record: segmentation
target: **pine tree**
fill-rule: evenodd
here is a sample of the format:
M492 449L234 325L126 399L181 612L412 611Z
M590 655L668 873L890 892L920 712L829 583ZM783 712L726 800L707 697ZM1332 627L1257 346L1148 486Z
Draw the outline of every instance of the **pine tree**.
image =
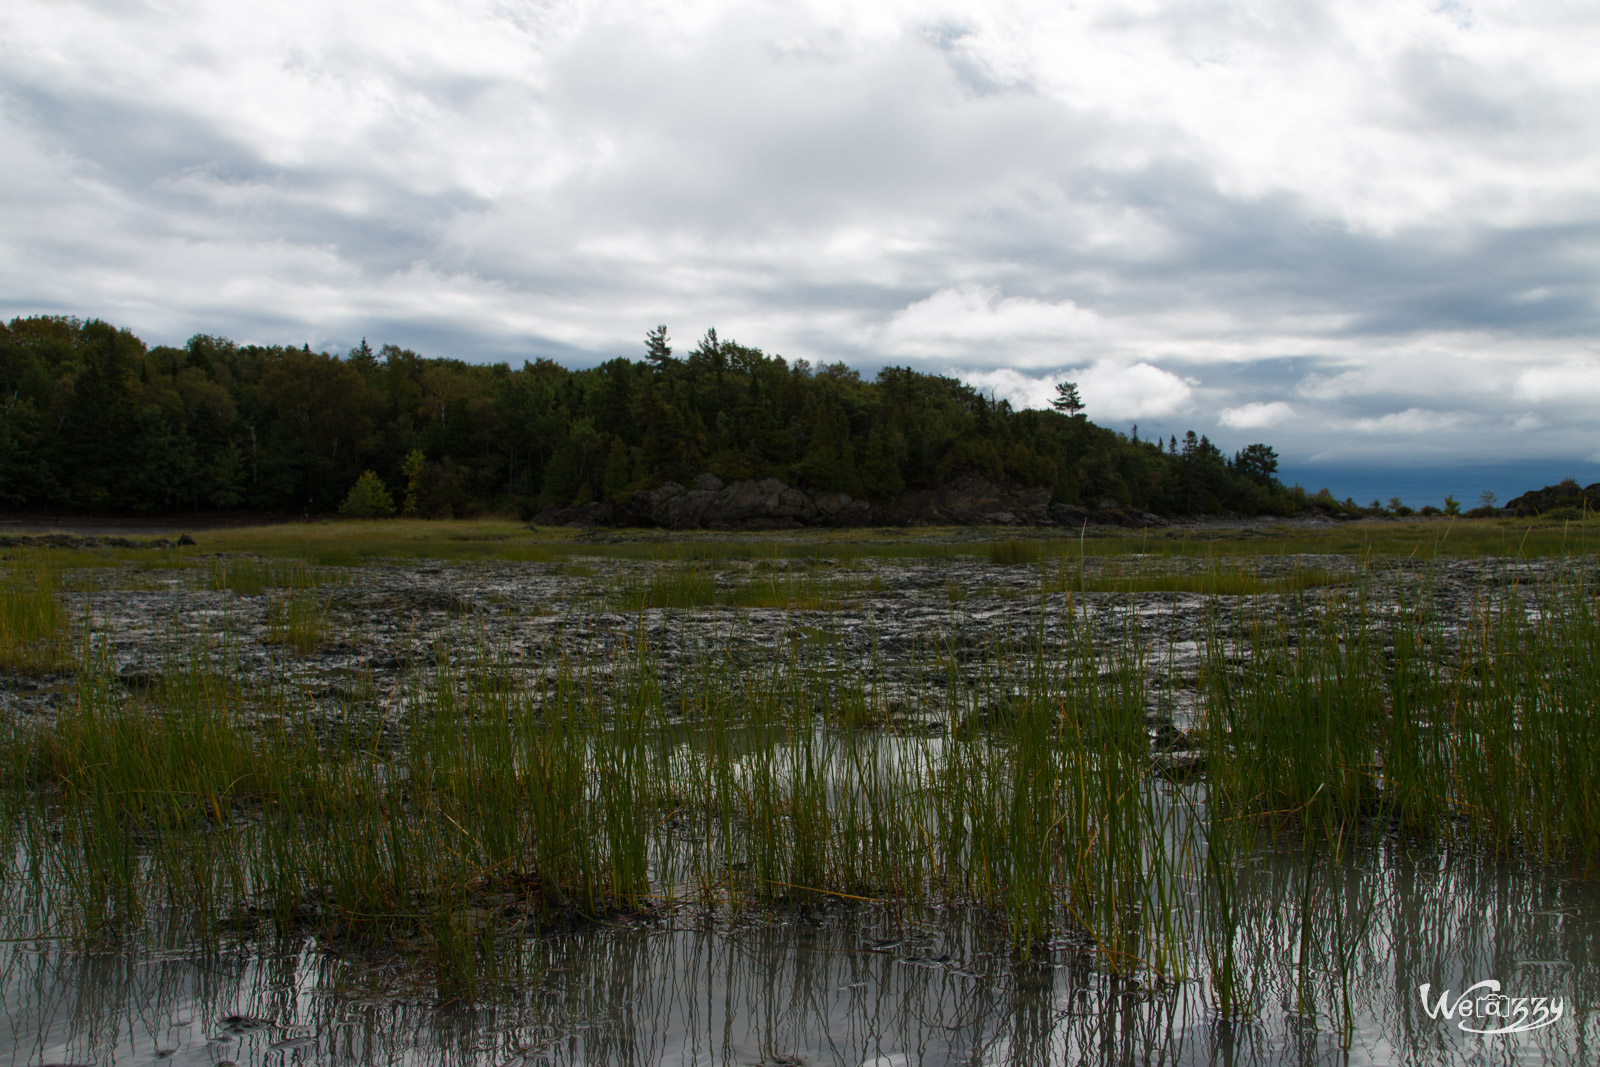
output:
M663 371L672 360L672 349L667 343L669 339L667 335L668 327L664 324L660 324L655 329L648 332L646 338L646 353L647 359L658 372Z
M1056 384L1057 395L1055 399L1051 401L1051 406L1057 411L1072 416L1077 416L1083 411L1085 406L1080 397L1077 388L1076 383L1063 381Z

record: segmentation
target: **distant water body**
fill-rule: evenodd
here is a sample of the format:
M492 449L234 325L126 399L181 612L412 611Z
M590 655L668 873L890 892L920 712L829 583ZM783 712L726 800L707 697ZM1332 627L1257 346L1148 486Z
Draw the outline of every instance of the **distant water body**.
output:
M1571 476L1586 485L1600 480L1600 463L1586 460L1546 459L1498 463L1465 463L1458 465L1419 466L1367 464L1324 465L1283 463L1278 474L1287 485L1299 484L1312 494L1325 487L1339 500L1350 498L1363 505L1377 499L1385 504L1396 495L1406 504L1416 509L1429 504L1442 507L1445 495L1454 496L1466 509L1477 505L1483 490L1493 491L1501 504L1531 489L1551 485Z

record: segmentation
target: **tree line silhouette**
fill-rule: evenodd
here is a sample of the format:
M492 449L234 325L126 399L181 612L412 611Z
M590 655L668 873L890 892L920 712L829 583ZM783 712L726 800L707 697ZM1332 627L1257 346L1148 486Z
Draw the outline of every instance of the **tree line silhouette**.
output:
M615 358L590 368L569 369L543 358L513 368L426 357L389 343L375 351L365 342L343 356L288 346L246 345L198 334L181 347L148 346L130 331L98 320L36 315L0 325L0 506L142 513L235 510L312 514L336 512L368 470L364 494L387 490L399 509L424 516L459 516L490 510L530 516L543 508L611 499L710 470L725 480L774 476L795 485L876 500L974 473L1008 485L1049 486L1057 503L1097 506L1107 500L1167 515L1221 512L1289 514L1306 506L1305 493L1280 485L1272 448L1255 443L1228 457L1205 437L1147 441L1094 425L1077 409L1017 410L951 378L890 366L868 381L845 365L794 362L707 332L687 355L674 356L665 325L648 333L642 359Z

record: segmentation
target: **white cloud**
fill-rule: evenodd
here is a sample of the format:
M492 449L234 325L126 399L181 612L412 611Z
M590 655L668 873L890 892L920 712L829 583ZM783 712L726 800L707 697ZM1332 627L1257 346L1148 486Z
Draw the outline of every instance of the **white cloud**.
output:
M1517 397L1528 402L1557 404L1588 403L1600 397L1600 360L1569 361L1560 365L1529 368L1518 376L1513 393Z
M1427 410L1414 407L1397 412L1388 413L1381 416L1357 419L1350 423L1350 428L1362 433L1373 434L1413 435L1433 433L1453 427L1460 421L1460 417L1454 414Z
M1194 393L1193 384L1167 370L1142 362L1126 366L1103 360L1083 368L1064 370L1057 374L1031 378L1013 369L955 371L957 376L982 390L992 390L997 398L1011 401L1013 406L1021 408L1046 408L1056 395L1056 383L1069 380L1074 381L1086 406L1085 415L1103 424L1130 418L1169 416L1189 409Z
M1101 317L1069 300L1050 302L1020 297L1002 297L998 288L971 285L956 289L943 289L896 312L882 333L886 354L967 358L979 355L1013 366L1038 366L1041 361L1060 365L1063 350L1070 352L1104 332Z
M957 370L954 375L984 392L992 393L997 399L1008 401L1017 409L1043 409L1049 407L1056 394L1055 383L1064 379L1052 376L1029 377L1009 367L990 370Z
M1021 404L1047 404L1057 379L1076 377L1094 419L1189 417L1199 430L1271 430L1281 454L1384 449L1391 439L1456 454L1589 453L1600 362L1582 353L1600 328L1600 66L1592 61L1600 8L1548 0L1491 0L1443 9L1426 0L1370 5L1045 3L1041 0L774 4L701 0L489 0L116 4L96 0L14 0L0 7L0 203L0 315L58 311L111 318L162 342L202 330L273 342L328 337L339 348L367 335L473 359L553 352L572 361L638 353L642 331L664 320L690 338L707 326L790 357L955 369Z
M1125 366L1103 362L1089 366L1076 375L1080 393L1091 415L1113 418L1159 417L1179 413L1189 408L1194 392L1193 383L1165 369L1143 362Z
M1295 416L1294 409L1287 403L1280 401L1272 402L1253 402L1236 407L1223 409L1220 413L1219 420L1225 426L1240 429L1259 429L1273 426Z

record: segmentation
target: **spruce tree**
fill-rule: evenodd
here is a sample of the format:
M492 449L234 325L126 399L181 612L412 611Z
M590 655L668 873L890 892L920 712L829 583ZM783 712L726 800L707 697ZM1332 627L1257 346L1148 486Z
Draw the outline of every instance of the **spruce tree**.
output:
M669 339L667 335L668 327L664 324L660 324L655 329L648 332L646 336L646 358L658 372L665 370L668 364L672 362L672 350L668 343Z

